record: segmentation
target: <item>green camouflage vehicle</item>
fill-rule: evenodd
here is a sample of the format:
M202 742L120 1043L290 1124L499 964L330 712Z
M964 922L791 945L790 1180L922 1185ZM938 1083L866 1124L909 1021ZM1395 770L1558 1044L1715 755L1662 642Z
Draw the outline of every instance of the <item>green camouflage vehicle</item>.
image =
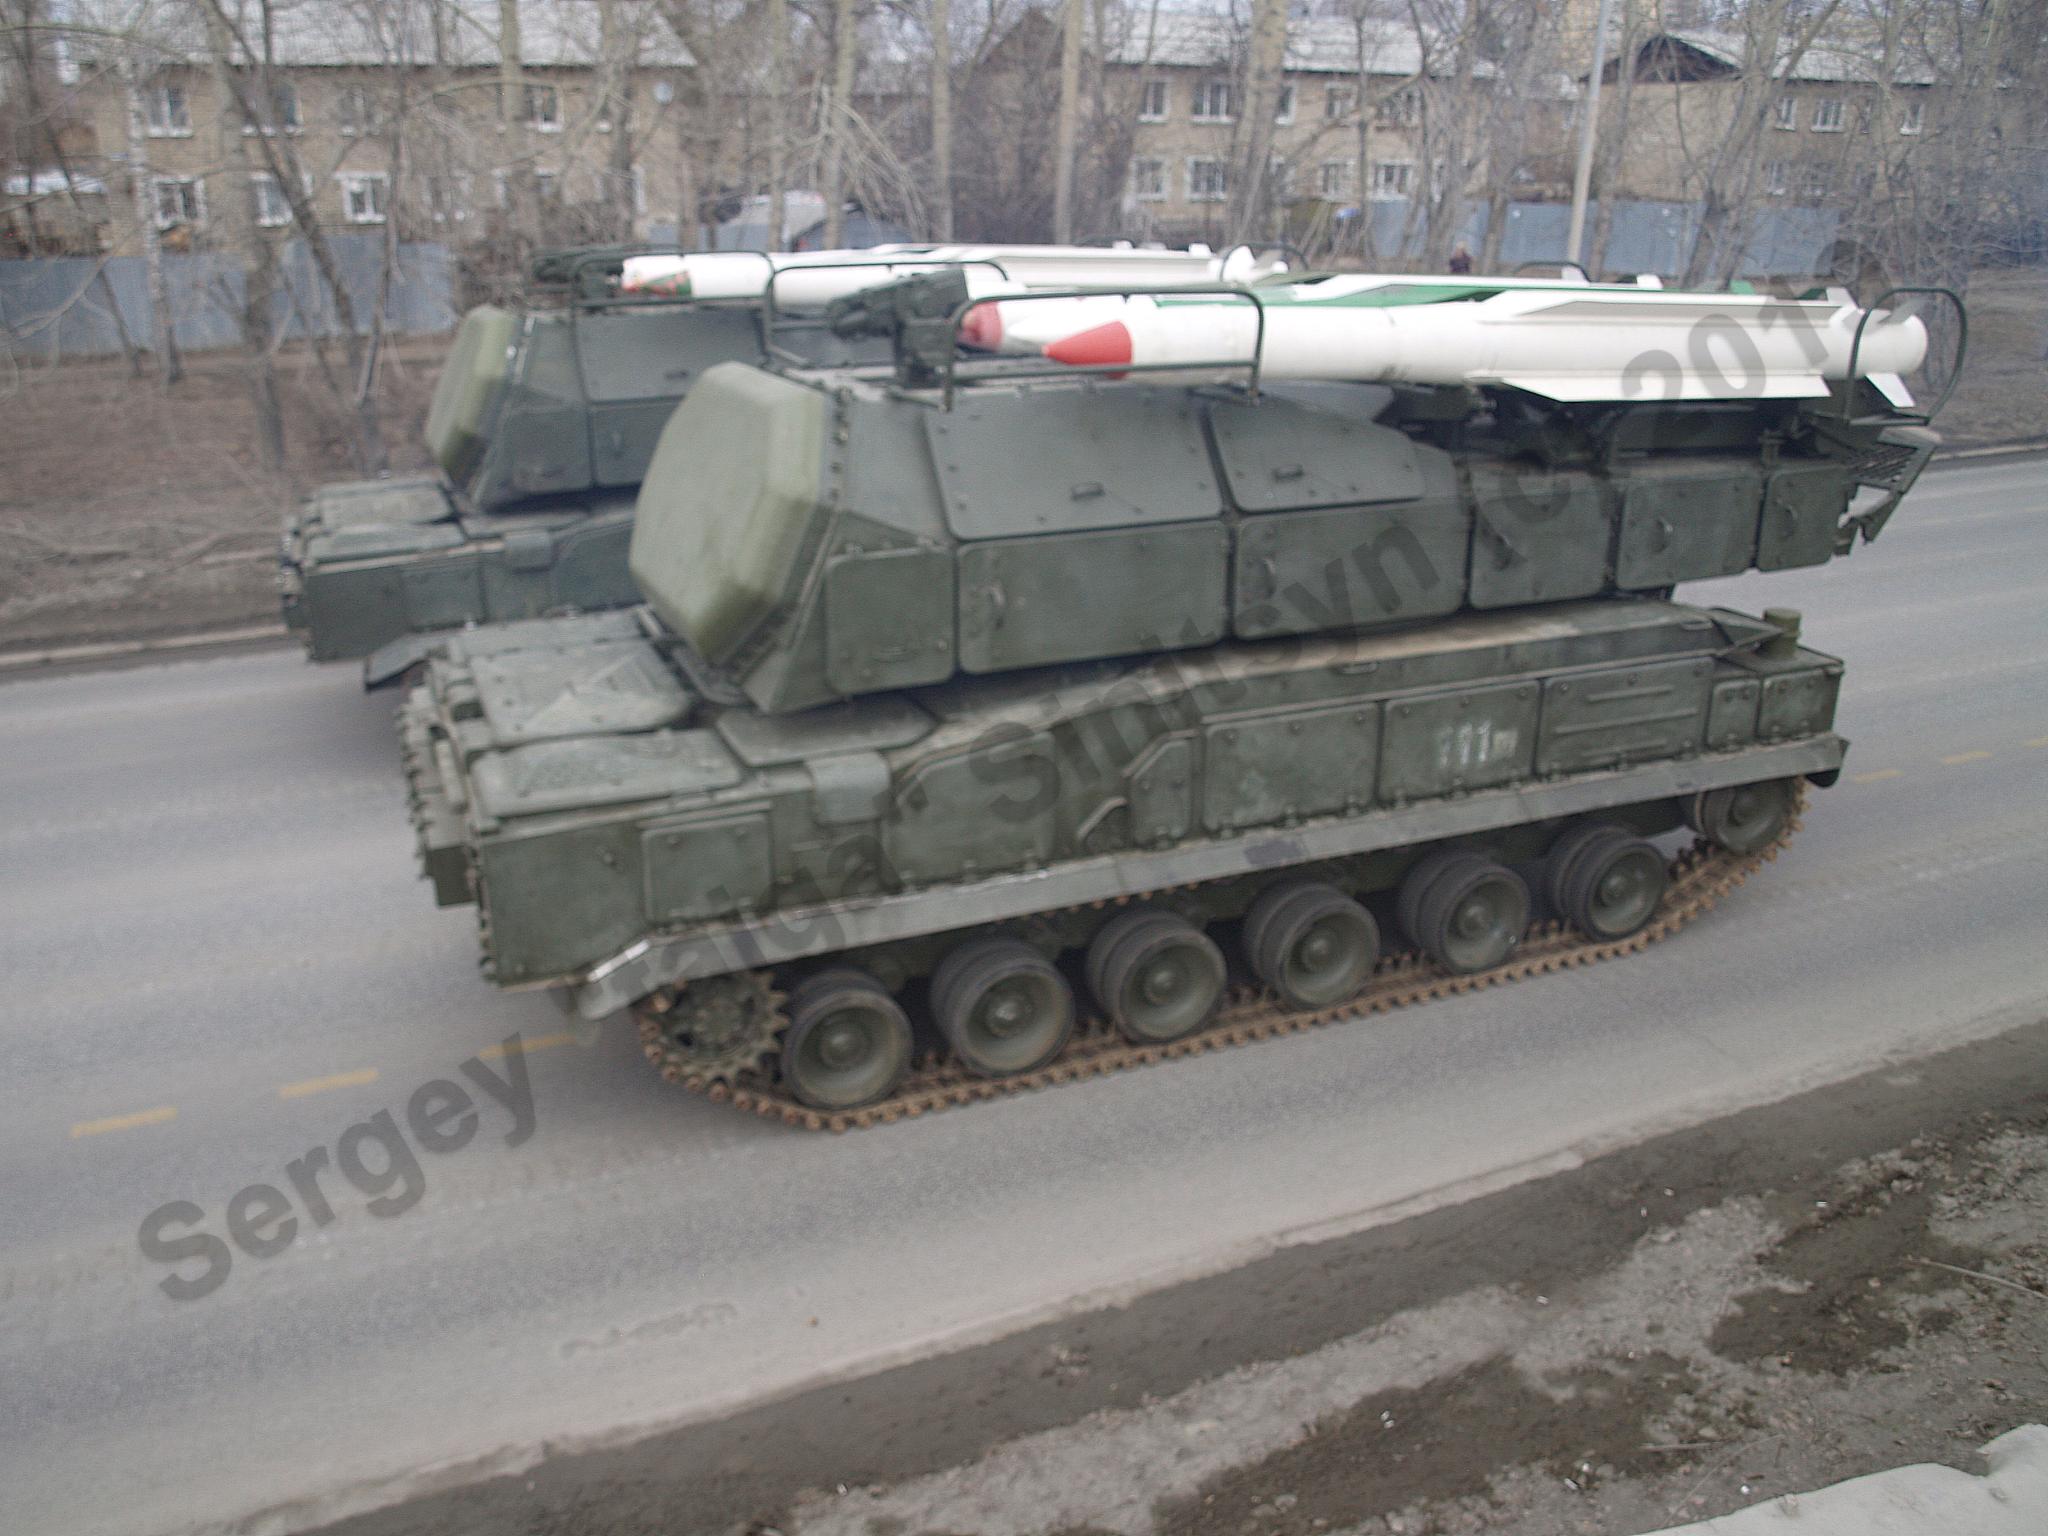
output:
M431 399L425 435L438 475L337 484L317 490L286 520L281 573L284 618L316 661L364 657L366 684L389 683L430 653L445 632L465 625L638 602L625 566L634 499L663 424L692 381L722 360L766 361L768 345L760 303L620 295L615 284L624 258L645 248L612 247L549 253L533 264L533 299L520 311L485 304L465 314ZM886 358L886 346L844 340L816 321L786 320L775 327L775 349L789 361L826 366Z
M1142 375L1053 379L999 367L957 379L928 301L901 307L898 373L712 368L666 425L642 490L629 563L646 605L605 615L487 627L453 640L400 711L419 848L440 903L478 905L487 973L504 988L552 987L586 1020L632 1009L649 1055L669 1079L794 1124L840 1129L1217 1046L1637 948L1701 912L1792 833L1808 787L1835 781L1847 746L1833 726L1842 663L1801 644L1797 614L1746 615L1672 600L1686 580L1820 564L1877 534L1936 446L1926 419L1859 381L1816 398L1561 406L1508 390L1361 385L1234 387Z

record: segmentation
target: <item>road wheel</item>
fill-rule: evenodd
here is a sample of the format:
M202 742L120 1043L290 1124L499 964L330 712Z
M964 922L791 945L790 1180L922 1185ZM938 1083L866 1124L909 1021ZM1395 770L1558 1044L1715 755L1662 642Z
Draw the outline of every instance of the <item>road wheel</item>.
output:
M1666 860L1652 844L1620 827L1589 824L1569 830L1552 849L1545 866L1546 895L1555 911L1586 935L1599 941L1626 938L1647 924L1661 902L1667 883Z
M1194 1032L1212 1019L1223 995L1227 970L1222 953L1209 937L1177 914L1157 911L1135 911L1120 916L1099 931L1088 952L1088 978L1096 1000L1127 1037L1140 1044L1164 1043Z
M815 975L797 987L788 1000L789 1023L783 1035L781 1078L797 1099L815 1108L837 1110L868 1104L891 1093L908 1070L912 1055L911 1024L901 1007L871 975L852 967L840 967Z
M1686 821L1696 831L1729 852L1740 855L1757 853L1777 839L1788 825L1794 800L1794 781L1781 779L1703 792L1691 798L1686 807Z
M934 1021L956 1058L977 1076L998 1077L1030 1071L1053 1059L1067 1043L1076 1017L1072 990L1058 968L1027 944L1006 938L971 941L949 955L934 976L931 992Z
M1431 887L1442 873L1473 857L1467 849L1439 849L1426 855L1410 868L1396 892L1395 913L1401 930L1411 942L1420 945L1420 905Z
M1479 854L1465 853L1439 869L1416 901L1414 939L1441 967L1458 975L1485 971L1506 961L1519 943L1529 921L1531 897L1519 875Z
M1244 954L1256 976L1291 1008L1318 1009L1336 1006L1357 995L1369 982L1379 956L1379 935L1376 921L1364 907L1334 887L1321 882L1292 881L1265 892L1253 906L1244 923Z

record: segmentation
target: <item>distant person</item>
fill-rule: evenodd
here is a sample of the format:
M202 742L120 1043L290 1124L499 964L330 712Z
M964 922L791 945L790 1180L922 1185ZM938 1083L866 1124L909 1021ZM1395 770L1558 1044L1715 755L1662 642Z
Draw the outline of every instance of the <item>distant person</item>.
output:
M1447 271L1454 275L1470 275L1473 269L1472 258L1468 246L1460 240L1454 247L1449 256L1447 263Z

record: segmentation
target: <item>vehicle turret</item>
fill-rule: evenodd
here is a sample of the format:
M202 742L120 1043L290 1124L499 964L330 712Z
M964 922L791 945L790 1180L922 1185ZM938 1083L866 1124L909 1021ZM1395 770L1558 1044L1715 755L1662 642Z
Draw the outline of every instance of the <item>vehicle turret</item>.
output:
M843 325L898 334L897 378L831 370L777 374L733 362L710 370L663 430L640 494L630 569L650 608L761 709L775 713L943 680L1275 636L1410 624L1456 612L1665 590L1689 580L1823 563L1878 526L1930 455L1934 439L1869 381L1829 385L1819 398L1563 402L1504 386L1284 383L1255 389L1153 373L1125 379L996 363L970 371L945 343L966 302L955 275L872 291L840 314ZM1863 487L1882 492L1880 507L1850 514Z

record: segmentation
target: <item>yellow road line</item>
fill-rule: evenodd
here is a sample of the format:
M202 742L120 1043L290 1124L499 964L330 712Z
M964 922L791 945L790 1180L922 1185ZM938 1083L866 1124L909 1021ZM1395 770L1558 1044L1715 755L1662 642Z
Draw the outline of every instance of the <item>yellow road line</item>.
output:
M1987 759L1993 755L1990 751L1974 750L1943 757L1940 761L1945 765L1954 766Z
M1851 774L1851 782L1861 784L1874 783L1902 777L1904 771L1894 768L1883 769Z
M131 1114L75 1123L70 1127L70 1136L74 1139L167 1122L176 1117L177 1111L174 1106L161 1106Z
M2048 748L2048 735L2027 740L2024 745L2029 748Z
M376 1081L379 1074L376 1068L365 1068L353 1071L281 1085L278 1090L279 1097L286 1099L295 1099L335 1089L365 1085Z
M523 1055L574 1043L577 1037L568 1031L551 1035L520 1040L509 1048ZM480 1058L490 1060L502 1059L508 1054L508 1045L501 1043L484 1048L477 1053Z

